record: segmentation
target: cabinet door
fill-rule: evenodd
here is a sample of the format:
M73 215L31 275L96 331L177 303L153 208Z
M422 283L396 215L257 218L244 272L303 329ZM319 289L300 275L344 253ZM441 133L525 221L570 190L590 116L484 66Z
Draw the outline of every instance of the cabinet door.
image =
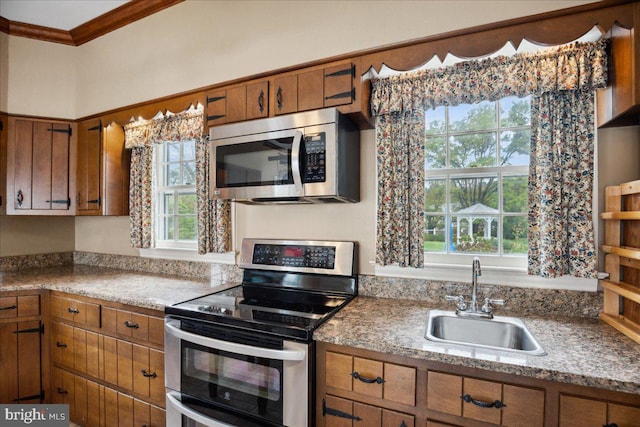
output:
M275 100L274 111L276 115L292 113L298 111L298 79L297 75L292 75L274 79Z
M14 399L18 398L18 378L16 374L18 367L18 347L16 329L17 331L17 323L2 323L0 327L0 378L3 378L0 382L0 403L13 403Z
M247 116L248 120L267 117L269 113L268 102L268 91L269 89L267 80L264 82L260 82L248 85L246 89L247 102L246 100Z
M236 122L246 120L247 116L247 97L246 86L238 86L240 87L231 88L226 90L226 119L227 123Z
M218 125L226 123L227 119L226 114L226 90L220 90L213 92L207 94L207 126L213 126Z
M125 216L129 214L129 183L130 157L131 151L125 149L124 142L124 130L122 126L116 123L110 123L104 130L102 143L103 147L103 157L102 161L104 173L103 176L102 196L103 206L103 215L121 216Z
M95 215L100 214L101 208L101 200L100 196L101 180L102 128L101 120L91 120L80 123L78 126L77 159L76 174L76 193L77 215Z
M353 83L355 70L353 64L349 63L326 68L324 72L324 106L326 107L349 104L354 100L355 95L353 87Z
M631 406L608 403L608 424L611 425L615 424L619 427L630 427L637 426L640 421L640 407L631 407Z
M559 427L601 427L607 423L607 406L606 402L563 395L560 395L560 416Z
M40 399L42 389L41 384L41 324L39 320L34 321L19 322L16 333L18 336L18 368L17 373L19 381L18 390L20 402L25 403L41 403L41 397Z
M324 104L324 71L321 69L298 74L298 111L303 111L323 108Z
M31 187L32 183L33 157L33 140L34 122L25 120L15 120L15 126L13 146L14 152L13 159L9 158L8 162L14 161L14 186L15 194L12 195L14 203L14 209L19 210L32 208L32 191Z
M69 181L70 143L71 127L67 124L52 123L49 127L51 135L51 177L50 192L48 198L44 200L45 203L49 202L48 208L55 210L68 210L70 206ZM34 193L34 203L39 202ZM34 176L39 175L34 172Z

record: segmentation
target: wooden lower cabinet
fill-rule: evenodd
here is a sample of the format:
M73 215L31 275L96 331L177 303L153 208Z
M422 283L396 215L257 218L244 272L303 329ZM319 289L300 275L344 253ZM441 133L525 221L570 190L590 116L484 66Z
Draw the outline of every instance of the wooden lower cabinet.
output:
M80 376L59 368L52 368L52 403L69 404L71 420L85 427L164 427L166 422L164 409Z
M89 298L61 295L55 295L56 309L52 313L50 346L51 350L51 403L65 403L70 405L70 419L83 426L127 426L136 427L165 426L164 356L163 347L163 327L162 314L147 310ZM81 312L96 312L101 314L96 320L93 316L81 317L69 317L67 307L71 304ZM87 306L98 309L87 310Z
M42 349L42 336L44 332L42 327L40 303L40 295L11 295L7 293L0 296L0 403L6 404L21 403L41 403L43 392L41 369Z
M357 427L361 426L408 427L489 427L493 426L528 427L640 427L640 395L556 382L387 354L318 341L316 348L316 427Z

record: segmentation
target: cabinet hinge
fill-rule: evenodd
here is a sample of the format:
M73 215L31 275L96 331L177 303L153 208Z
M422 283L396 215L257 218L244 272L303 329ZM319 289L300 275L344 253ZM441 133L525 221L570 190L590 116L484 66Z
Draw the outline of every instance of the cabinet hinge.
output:
M101 131L102 129L101 125L96 125L96 126L89 128L88 131L94 131L98 130Z
M67 208L69 208L71 204L71 202L70 198L66 199L52 200L47 200L44 202L48 203L57 204L66 204L67 206Z
M3 131L4 127L3 121L1 119L0 121L0 131Z
M324 416L328 415L351 420L360 421L363 419L361 418L333 408L328 407L327 408L325 399L323 399L322 404L322 415Z
M226 98L226 96L214 96L216 97L207 98L207 103L215 102Z
M48 131L60 133L64 133L69 135L70 137L72 134L72 130L70 126L69 128L65 129L59 129L49 128Z
M225 115L213 115L211 116L207 116L207 121L220 119L221 118L225 117Z
M34 328L25 329L13 331L14 334L31 333L39 333L44 334L44 325L41 325L41 326Z
M40 394L33 395L24 397L22 397L12 400L15 402L19 402L21 401L38 399L41 401L44 401L45 395L45 391L43 390L41 390Z
M325 100L339 99L342 98L350 98L355 101L355 88L350 91L344 92L325 97Z
M325 75L325 77L332 77L346 75L350 75L355 78L355 65L353 65L349 68L348 68L341 70L336 71Z

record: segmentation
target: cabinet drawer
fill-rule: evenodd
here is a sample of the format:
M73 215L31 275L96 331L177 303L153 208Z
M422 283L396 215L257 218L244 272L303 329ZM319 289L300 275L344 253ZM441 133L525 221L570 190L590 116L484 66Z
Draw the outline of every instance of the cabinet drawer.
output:
M51 296L50 301L50 306L51 316L84 325L94 327L100 327L101 315L101 307L99 304L77 300L71 298L56 296Z
M415 405L416 385L416 368L398 365L366 358L357 357L331 352L326 352L325 379L327 385L344 390L413 406Z
M40 295L26 295L24 296L0 297L0 319L9 318L14 318L40 315Z
M415 423L415 419L413 415L398 412L333 396L327 395L322 399L322 418L325 427L333 427L352 426L381 426L414 427Z
M616 425L619 427L632 427L637 426L640 419L640 407L627 405L618 404L611 402L565 395L560 395L560 414L559 427L589 427L593 426L600 427L604 425Z
M428 409L448 414L499 425L510 426L514 425L535 427L544 425L544 402L545 394L543 390L524 387L436 372L428 372L427 405Z
M149 342L160 345L164 344L164 322L162 318L114 308L103 306L102 323L102 329L105 333L114 334L133 339L135 341L140 341Z

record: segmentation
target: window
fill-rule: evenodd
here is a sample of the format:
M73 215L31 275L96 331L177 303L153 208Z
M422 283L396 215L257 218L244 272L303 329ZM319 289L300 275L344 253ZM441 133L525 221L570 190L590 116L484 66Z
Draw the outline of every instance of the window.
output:
M154 224L156 247L161 248L180 248L197 249L197 201L195 187L195 140L185 140L176 142L167 142L158 146L156 150L156 166L155 207Z
M526 261L527 249L527 193L530 146L530 99L510 97L496 102L485 102L432 109L426 112L425 169L425 220L424 247L427 259L438 259L437 254L446 255L450 262L451 254L462 255L493 255L500 257L520 258Z

